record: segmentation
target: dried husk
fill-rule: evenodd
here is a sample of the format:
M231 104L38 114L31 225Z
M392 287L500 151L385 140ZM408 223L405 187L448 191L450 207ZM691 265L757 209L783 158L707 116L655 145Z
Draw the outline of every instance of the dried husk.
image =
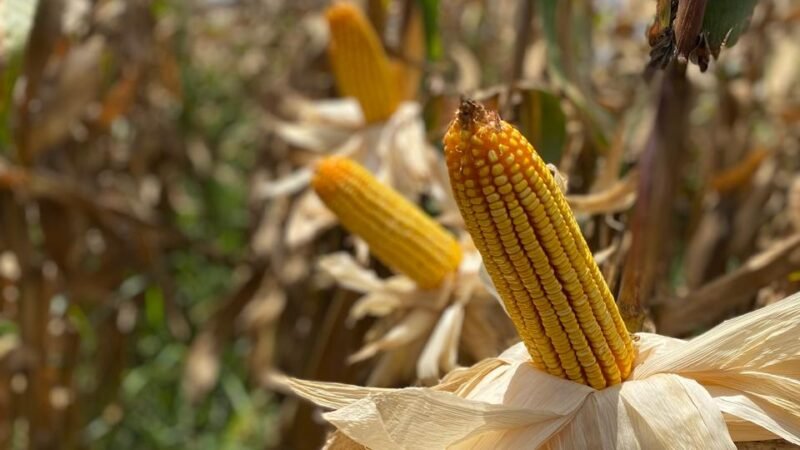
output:
M323 416L353 443L376 449L501 448L619 448L630 449L681 448L736 449L735 443L780 438L800 446L800 314L800 292L781 301L726 322L689 341L645 333L637 333L638 356L633 373L626 382L600 391L549 375L534 368L522 344L514 345L497 358L487 359L467 369L455 369L435 388L379 389L292 379L285 381L296 394L332 411Z
M364 346L348 359L351 364L411 346L419 347L415 352L404 352L405 362L388 365L379 363L374 370L386 371L389 365L405 372L405 366L416 366L416 377L404 379L406 383L418 380L434 385L439 376L456 368L460 350L466 350L467 355L496 355L508 342L505 338L513 333L513 328L498 303L493 301L481 282L479 274L480 258L471 241L467 239L461 243L465 255L457 272L438 289L422 290L410 279L402 275L381 279L372 271L361 266L347 253L339 252L321 257L318 263L321 273L329 277L342 287L364 294L350 309L349 320L354 322L368 316L380 318L374 327L375 336L368 335ZM462 333L464 322L484 321L488 323L498 318L491 329L474 329L467 340ZM399 380L403 376L383 376L379 379ZM388 358L394 362L396 355Z

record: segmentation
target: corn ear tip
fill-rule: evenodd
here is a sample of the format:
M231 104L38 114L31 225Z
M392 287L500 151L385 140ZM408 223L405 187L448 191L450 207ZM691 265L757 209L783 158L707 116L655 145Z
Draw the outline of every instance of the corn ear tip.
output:
M466 97L462 97L458 108L455 115L455 120L461 129L471 130L476 126L491 124L496 128L500 128L500 119L498 114L494 111L490 111L479 102L475 100Z
M360 17L361 14L359 9L353 4L346 2L337 2L328 7L325 13L326 19L330 25L335 25L344 24L351 21L356 20Z
M317 161L314 165L312 180L311 181L312 187L318 194L322 194L331 189L338 181L342 165L347 159L339 156L328 156Z

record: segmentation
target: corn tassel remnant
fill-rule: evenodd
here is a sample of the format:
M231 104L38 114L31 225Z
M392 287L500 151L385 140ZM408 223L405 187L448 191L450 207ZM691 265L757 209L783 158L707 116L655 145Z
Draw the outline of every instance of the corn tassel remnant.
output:
M386 120L396 109L401 98L397 90L396 74L376 32L366 18L353 4L339 3L328 8L326 15L330 30L329 58L339 92L343 96L356 98L360 104L367 124Z
M535 365L551 374L600 389L619 383L629 375L635 355L633 345L614 300L599 270L563 195L543 161L519 131L473 101L464 100L444 139L445 153L453 192L462 216L502 300Z
M422 288L431 289L440 286L447 276L453 274L460 264L462 253L459 245L451 234L417 207L391 188L379 182L364 168L348 158L333 156L319 161L312 183L313 188L326 205L338 218L344 227L367 242L376 258L394 270L411 278Z

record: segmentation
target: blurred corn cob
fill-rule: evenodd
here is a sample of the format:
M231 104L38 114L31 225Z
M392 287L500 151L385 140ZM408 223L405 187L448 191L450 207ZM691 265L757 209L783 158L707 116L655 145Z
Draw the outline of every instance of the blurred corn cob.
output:
M396 109L400 100L396 73L382 47L379 37L366 18L355 6L347 3L338 3L328 9L326 15L330 30L329 58L340 94L344 96L356 98L361 106L367 124L386 120Z
M349 231L365 240L373 253L381 262L412 279L421 287L427 289L439 287L447 276L456 272L462 256L460 246L448 232L417 207L389 187L379 182L364 168L350 159L335 156L326 158L318 163L312 182L313 188L326 205Z
M634 357L633 345L613 298L599 270L562 193L542 160L519 131L475 102L464 100L445 137L445 153L453 192L462 215L506 308L536 365L552 374L600 389L620 382L629 375Z

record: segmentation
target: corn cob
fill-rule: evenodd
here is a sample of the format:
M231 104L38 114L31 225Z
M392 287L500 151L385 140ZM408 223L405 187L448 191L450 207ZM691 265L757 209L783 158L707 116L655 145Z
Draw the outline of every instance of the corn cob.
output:
M364 168L350 159L335 156L326 158L319 162L312 182L313 188L326 205L338 218L344 227L367 242L371 251L382 263L414 280L421 287L427 289L439 287L448 275L456 272L462 256L460 246L448 232L417 207L391 188L379 182Z
M338 3L329 8L326 15L330 30L329 58L340 94L344 96L355 97L360 104L367 124L387 119L397 108L400 98L397 88L397 81L395 72L376 32L361 12L353 5L346 3Z
M536 366L552 374L600 389L620 382L629 375L634 357L633 345L613 298L574 219L564 196L540 157L520 132L475 102L466 100L461 105L444 138L445 154L453 192L462 215L490 275L510 315Z

